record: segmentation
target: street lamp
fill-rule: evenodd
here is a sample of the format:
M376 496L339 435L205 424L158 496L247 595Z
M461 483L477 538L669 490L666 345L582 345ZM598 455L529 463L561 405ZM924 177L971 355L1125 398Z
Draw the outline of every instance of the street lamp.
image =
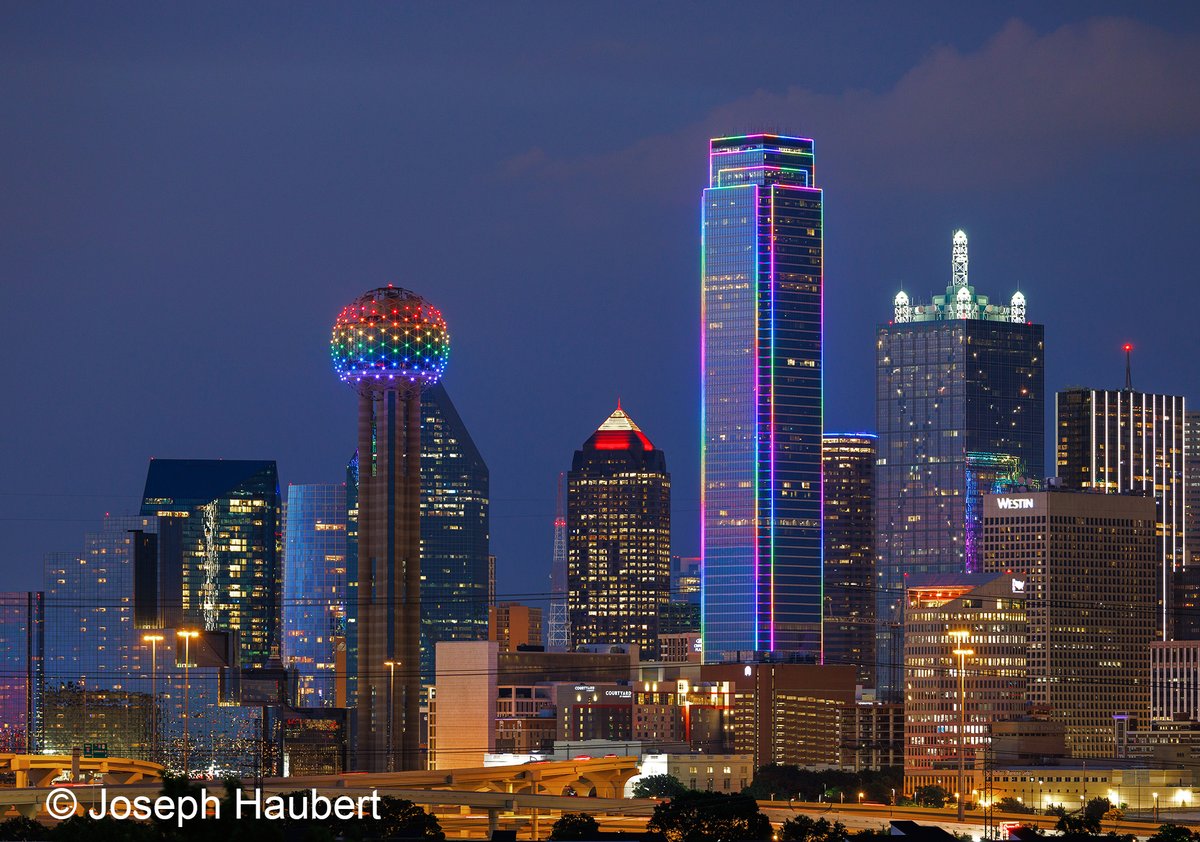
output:
M190 734L189 722L190 718L190 641L199 637L200 632L196 630L177 630L177 637L183 639L185 644L185 692L184 729L183 764L185 778L190 778L189 762Z
M387 703L388 714L387 719L387 772L394 772L393 726L394 708L394 685L395 667L399 662L392 660L387 660L383 664L389 668L389 685Z
M157 644L164 641L164 634L143 634L142 643L149 643L152 651L152 675L151 698L152 703L151 716L151 761L157 761L158 752L157 707L158 703L156 687L157 659Z
M963 647L971 633L967 630L954 630L948 632L948 636L954 639L956 645L952 652L959 660L958 672L959 684L958 782L958 793L963 793L965 789L965 658L975 654L972 649ZM962 823L965 819L965 806L961 794L957 799L957 814L958 822Z
M1154 818L1154 822L1157 824L1159 820L1159 796L1157 792L1153 792Z
M865 796L864 792L860 791L858 794L858 801L860 805L862 804Z

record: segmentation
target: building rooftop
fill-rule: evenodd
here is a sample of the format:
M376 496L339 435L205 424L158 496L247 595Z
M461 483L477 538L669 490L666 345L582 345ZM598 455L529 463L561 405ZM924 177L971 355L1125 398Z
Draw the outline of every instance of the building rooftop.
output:
M990 304L988 297L977 293L974 286L970 285L968 275L968 237L961 228L953 233L952 244L951 282L946 288L945 295L933 296L931 304L914 304L902 289L894 298L893 323L941 321L965 319L1017 323L1026 324L1026 299L1019 290L1013 294L1008 305Z
M618 406L585 443L582 449L607 450L632 450L639 449L647 451L655 450L653 444L630 417L621 407L618 400Z

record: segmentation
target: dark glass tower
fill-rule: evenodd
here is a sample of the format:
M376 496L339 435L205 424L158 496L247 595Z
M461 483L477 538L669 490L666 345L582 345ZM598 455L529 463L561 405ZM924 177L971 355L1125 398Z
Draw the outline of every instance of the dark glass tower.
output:
M242 667L258 667L279 656L281 574L280 553L280 495L276 462L251 460L187 460L155 459L150 462L141 509L142 516L159 515L159 579L165 627L236 632Z
M42 745L42 732L44 645L44 596L43 592L0 592L0 753L34 754L40 752Z
M421 395L421 501L420 506L421 564L421 679L423 686L434 683L434 652L437 641L487 640L489 596L489 471L443 384L437 383Z
M875 483L876 437L872 434L847 434L827 433L824 437L824 580L825 600L824 623L824 662L828 664L850 664L856 667L858 684L871 686L874 678L875 648L875 600L874 583L875 561Z
M704 658L719 661L729 653L775 651L819 657L822 608L822 370L823 242L822 191L815 186L813 142L808 139L766 134L713 139L710 143L709 182L702 199L702 569Z
M951 281L944 296L935 296L931 304L914 305L903 291L895 297L893 320L877 329L877 423L878 431L876 532L878 555L876 603L877 621L877 686L886 699L899 699L902 689L904 576L921 573L960 573L980 570L981 492L1016 482L1044 477L1044 328L1026 321L1025 297L1017 291L1008 305L993 305L968 282L967 236L960 230L953 235Z
M1160 639L1167 640L1176 624L1175 638L1192 639L1200 625L1191 608L1194 574L1186 570L1186 526L1185 399L1181 396L1149 394L1132 390L1100 390L1071 387L1056 394L1056 452L1057 474L1066 488L1116 493L1135 491L1150 493L1156 501L1159 568L1157 576L1158 630Z
M567 532L569 625L572 647L593 644L635 644L651 659L657 654L660 614L670 602L670 480L663 451L658 450L619 406L575 453L567 481Z
M346 523L347 519L346 488L343 484L296 484L288 486L284 534L284 567L282 661L296 673L296 705L300 707L345 706L345 700L339 705L339 678L345 674L347 578Z

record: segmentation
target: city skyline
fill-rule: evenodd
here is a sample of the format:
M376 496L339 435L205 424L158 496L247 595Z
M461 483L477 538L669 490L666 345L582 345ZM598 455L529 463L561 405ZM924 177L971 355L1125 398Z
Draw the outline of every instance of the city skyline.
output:
M1186 153L1198 131L1195 60L1200 11L1186 9L1019 5L962 16L874 7L865 37L879 48L869 60L840 55L835 43L863 31L859 16L819 9L807 24L828 35L802 54L769 48L785 36L733 21L727 50L718 51L698 23L648 9L639 35L594 11L559 10L482 49L477 33L440 58L399 33L442 28L423 10L394 11L371 40L360 22L315 17L284 37L253 14L236 30L264 47L265 63L247 62L222 21L161 12L129 19L97 13L107 37L37 9L6 9L4 75L16 127L0 149L16 162L5 198L8 307L6 390L36 404L54 399L37 366L72 366L85 437L63 416L5 418L3 468L11 507L0 551L14 588L33 590L42 553L69 548L104 511L131 514L148 457L274 458L288 482L338 482L346 454L339 444L353 413L320 371L318 324L342 301L375 283L411 283L439 302L462 335L449 385L465 419L498 419L474 436L493 473L493 542L502 594L520 594L548 568L557 453L618 395L673 458L676 554L696 555L699 543L694 381L696 190L708 137L768 125L816 137L827 196L827 427L869 429L872 401L854 388L870 372L871 315L863 307L938 275L947 231L966 228L979 261L981 289L1009 277L1020 284L1055 337L1047 390L1077 382L1119 388L1124 340L1135 343L1134 380L1147 392L1195 395L1197 373L1172 362L1196 347L1182 308L1125 290L1153 283L1161 295L1184 302L1196 172ZM1110 142L1135 151L1122 198L1122 237L1100 237L1114 176L1102 164ZM419 143L414 126L460 125L467 114L493 127L489 144L459 132L434 147ZM77 303L62 312L65 344L44 343L35 329L49 288ZM475 203L443 189L442 175L469 155L487 196ZM347 62L365 101L346 102L307 53ZM516 376L547 384L510 409ZM519 62L513 45L563 44ZM514 326L537 322L538 336L511 343ZM441 255L459 251L469 272L442 266ZM117 329L131 313L147 313L138 330ZM429 166L397 168L420 149ZM1020 102L1041 117L1013 123ZM1094 307L1084 319L1076 306L1083 290Z

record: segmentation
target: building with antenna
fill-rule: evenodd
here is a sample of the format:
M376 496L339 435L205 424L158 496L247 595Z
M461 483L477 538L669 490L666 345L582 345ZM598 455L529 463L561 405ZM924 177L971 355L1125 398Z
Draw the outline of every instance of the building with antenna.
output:
M1195 615L1194 595L1188 595L1187 548L1185 501L1188 472L1185 451L1186 400L1181 396L1146 393L1133 390L1129 359L1133 346L1126 344L1126 388L1117 390L1071 387L1057 393L1055 426L1057 474L1066 488L1110 493L1143 492L1153 495L1156 507L1159 568L1156 575L1160 639L1191 638L1200 630L1200 618Z
M1028 321L1024 294L1015 291L1007 305L993 303L970 283L967 233L959 229L952 234L951 278L944 295L935 296L930 303L916 303L903 290L895 296L891 321L877 327L876 376L878 450L876 480L876 530L878 564L876 572L877 684L884 699L899 700L903 686L903 608L906 577L919 574L958 574L980 570L981 493L1044 477L1044 327Z
M632 644L638 646L644 657L652 659L657 655L660 614L670 601L670 479L663 451L655 446L619 405L575 453L567 481L568 600L572 648L594 644Z

